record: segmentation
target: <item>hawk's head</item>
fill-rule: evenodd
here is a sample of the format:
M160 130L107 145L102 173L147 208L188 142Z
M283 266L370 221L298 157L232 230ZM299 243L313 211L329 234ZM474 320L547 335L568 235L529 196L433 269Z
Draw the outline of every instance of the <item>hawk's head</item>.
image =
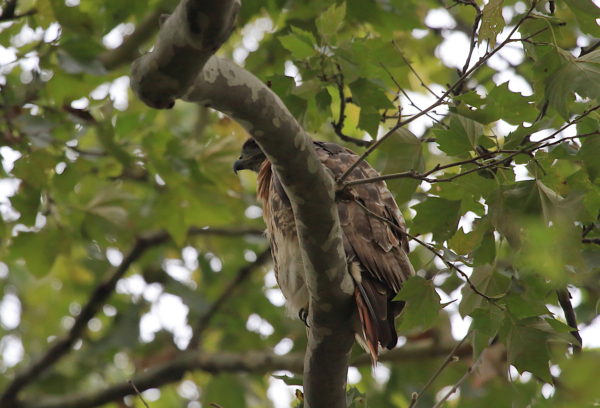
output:
M256 142L252 139L249 139L243 144L241 154L238 160L234 162L233 168L234 172L247 169L257 172L259 171L261 165L266 158L265 154L262 151Z

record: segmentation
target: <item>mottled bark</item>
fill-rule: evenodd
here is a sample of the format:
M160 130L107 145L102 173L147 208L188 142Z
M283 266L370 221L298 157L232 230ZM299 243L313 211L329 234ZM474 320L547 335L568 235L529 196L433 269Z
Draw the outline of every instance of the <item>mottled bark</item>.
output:
M311 326L305 360L304 377L306 403L307 407L345 407L345 392L348 361L353 340L351 299L353 284L346 270L339 220L334 201L334 181L318 160L310 138L281 101L269 88L249 72L229 61L212 56L233 29L233 17L239 5L238 1L199 1L183 0L162 27L154 51L135 61L132 72L132 87L141 99L150 106L157 108L170 108L177 98L211 107L230 116L243 125L259 144L271 162L292 202L305 266L306 280L310 295L309 319Z

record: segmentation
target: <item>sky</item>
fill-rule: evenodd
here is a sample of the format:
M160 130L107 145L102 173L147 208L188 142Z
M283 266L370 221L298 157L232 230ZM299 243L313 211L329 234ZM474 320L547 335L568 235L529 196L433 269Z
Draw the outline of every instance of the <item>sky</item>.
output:
M152 303L152 307L142 318L140 323L141 341L150 343L159 330L166 329L173 334L175 343L181 348L185 348L191 337L191 329L187 322L188 307L178 297L164 292L159 284L147 284L140 275L131 275L121 280L117 286L117 293L129 293L133 297L141 297ZM493 78L498 85L507 82L511 91L531 96L532 90L525 80L508 67L508 63L519 64L524 57L521 45L514 42L489 60L490 66L504 71ZM256 50L265 33L274 30L273 22L268 18L260 18L242 29L243 39L233 53L234 60L239 64L243 63L248 54ZM458 32L447 37L435 52L447 67L462 68L469 45L469 39L465 34ZM190 276L197 267L198 252L191 247L185 247L182 251L182 260L168 260L164 266L168 274L194 289L195 283ZM127 110L129 81L125 76L98 87L90 96L95 99L104 99L109 94L118 110ZM5 329L18 327L22 307L16 295L8 293L0 300L0 322ZM292 392L296 387L288 387L283 381L271 377L268 395L277 408L288 408L294 397ZM9 335L0 340L0 352L6 365L15 365L23 358L24 350L17 336ZM0 179L0 215L7 219L14 219L16 212L11 209L8 197L14 195L18 187L18 181L13 179ZM458 313L458 302L454 302L445 308L451 319L453 337L458 341L467 333L471 318L462 319ZM444 29L454 27L454 22L446 10L441 8L430 11L425 20L427 26ZM285 300L277 287L273 270L265 274L265 295L274 306L282 307ZM600 348L600 317L590 325L582 328L581 334L586 347ZM274 331L270 323L257 314L253 314L247 319L246 328L265 337L272 335ZM104 37L103 42L106 47L114 48L120 45L124 35L130 34L134 27L130 24L121 24ZM60 31L56 25L45 31L23 30L18 41L26 42L44 37L55 38ZM16 57L14 50L0 45L0 84L5 83L1 74L13 64ZM20 154L5 146L0 148L3 168L9 172ZM408 125L409 129L419 137L431 124L431 119L424 116ZM184 381L177 390L182 395L197 398L200 392L192 381ZM426 107L434 101L433 95L409 92L411 98L417 106ZM283 338L273 350L278 354L286 354L293 348L292 339ZM389 376L389 369L381 364L372 371L376 380L385 381ZM106 254L110 262L117 267L124 257L117 249L109 249ZM293 62L289 61L284 66L284 73L295 78L298 83L302 80ZM460 290L448 295L438 290L443 303L461 299ZM262 217L260 207L250 206L245 215L250 218ZM360 381L359 371L350 367L348 378L350 385ZM505 134L516 128L501 120L497 125L498 132ZM148 390L142 394L150 403L161 395L159 390ZM35 68L38 60L33 56L20 62L24 68ZM474 218L468 214L461 221L461 225L467 232ZM86 97L72 103L75 108L84 108L90 103ZM222 265L218 257L214 256L210 260L212 269L219 271ZM581 303L581 293L575 288L572 292L574 307ZM562 309L549 305L550 311L564 319ZM0 262L0 279L9 272L6 265ZM417 38L427 34L427 30L414 30L412 34ZM431 84L433 91L439 94L444 90L440 84ZM517 169L517 178L528 178L525 170ZM504 7L504 17L509 18L514 11ZM486 50L477 46L474 60ZM407 113L417 113L416 109L405 103ZM249 251L245 256L249 262L257 255ZM79 0L66 0L67 5L78 5ZM108 315L115 312L108 305L103 311ZM188 408L200 408L200 403L191 403ZM526 374L520 378L524 381L531 377ZM437 113L444 114L446 108L440 108ZM430 187L425 183L422 187L426 190ZM94 320L89 328L94 331ZM512 378L518 377L518 373L513 372ZM405 339L401 338L399 343L400 347ZM522 2L517 8L526 6ZM600 6L600 0L593 1ZM38 221L43 225L43 218Z

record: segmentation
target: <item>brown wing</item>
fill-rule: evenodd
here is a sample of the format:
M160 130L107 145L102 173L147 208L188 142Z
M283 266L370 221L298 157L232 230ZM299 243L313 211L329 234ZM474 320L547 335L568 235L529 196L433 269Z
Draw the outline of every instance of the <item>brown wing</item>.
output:
M341 224L343 229L346 253L349 258L354 257L374 279L393 291L395 296L404 281L415 272L408 258L408 241L399 230L405 230L404 220L392 195L384 182L376 182L357 185L350 188L348 197L339 201L337 205ZM317 142L316 146L318 154L323 164L332 171L334 177L340 177L359 157L351 151L335 144ZM380 175L364 160L348 177L346 181L375 177Z
M401 233L405 228L404 220L392 195L383 181L353 186L337 205L344 236L344 247L352 271L358 268L358 273L352 273L356 283L355 296L364 338L374 362L377 358L378 343L387 348L393 348L397 342L397 336L393 320L402 308L402 303L392 301L400 289L403 282L415 273L408 257L408 242L406 236ZM322 162L333 174L335 178L340 177L359 157L351 151L335 144L316 142L315 147ZM348 177L348 181L379 176L378 173L364 160Z

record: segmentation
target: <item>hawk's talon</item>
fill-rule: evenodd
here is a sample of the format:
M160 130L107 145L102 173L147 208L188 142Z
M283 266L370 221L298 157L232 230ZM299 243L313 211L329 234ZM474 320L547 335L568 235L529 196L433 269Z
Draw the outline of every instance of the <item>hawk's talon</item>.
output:
M304 308L301 308L298 313L298 316L300 320L304 323L307 328L309 328L310 327L308 323L308 310Z

